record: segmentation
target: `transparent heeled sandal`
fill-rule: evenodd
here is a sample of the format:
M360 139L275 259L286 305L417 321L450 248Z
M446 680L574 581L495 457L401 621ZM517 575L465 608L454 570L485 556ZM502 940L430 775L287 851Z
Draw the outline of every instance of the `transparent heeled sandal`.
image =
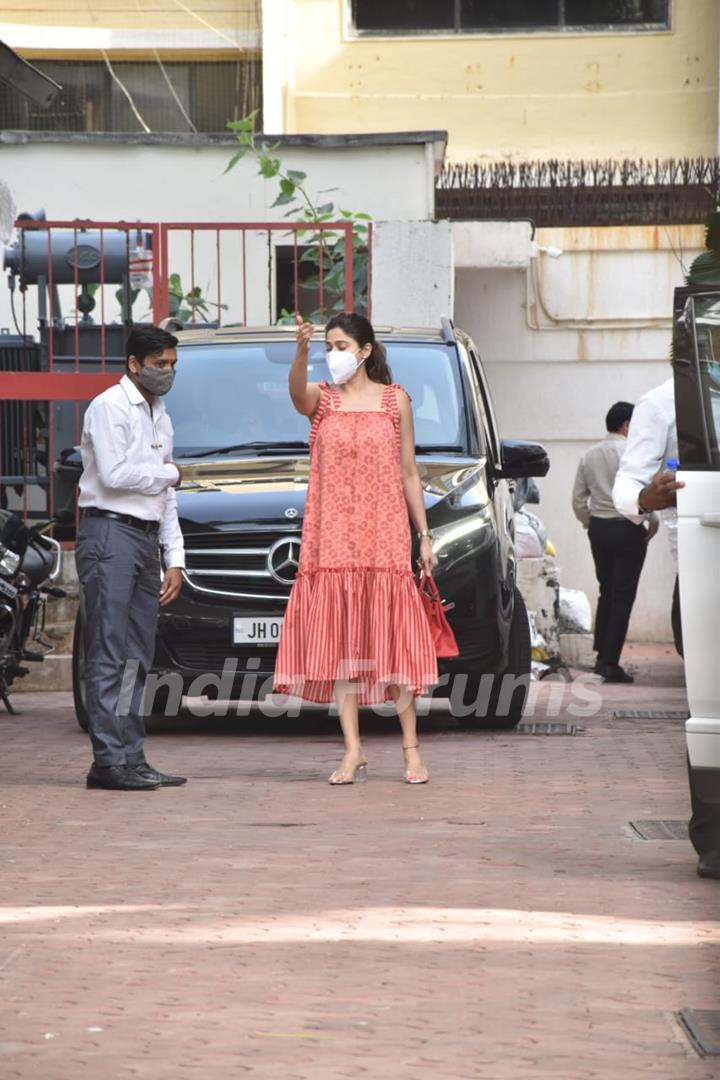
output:
M351 772L346 773L341 769L335 770L330 776L328 781L331 786L343 786L356 783L363 783L367 781L367 760L357 764Z
M425 784L429 782L429 775L426 768L423 766L424 775L418 775L414 773L408 768L405 769L404 776L405 783L410 784ZM418 743L411 746L403 746L403 751L411 750L420 748Z

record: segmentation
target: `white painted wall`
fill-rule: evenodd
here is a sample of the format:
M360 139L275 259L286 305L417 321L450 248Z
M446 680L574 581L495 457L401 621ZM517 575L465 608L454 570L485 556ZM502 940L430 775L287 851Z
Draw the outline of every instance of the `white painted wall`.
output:
M279 190L277 181L260 178L255 160L247 156L228 176L223 173L238 144L226 139L198 137L185 143L170 137L129 140L95 138L19 141L10 133L0 139L0 176L13 189L19 211L44 207L50 220L84 219L159 222L283 222L288 207L271 207ZM333 139L328 136L323 144L285 145L274 151L286 168L307 172L307 189L319 204L332 200L336 207L370 214L373 219L422 220L433 215L433 143L401 141L389 134L383 141ZM222 302L229 305L223 320L264 324L268 322L268 233L250 233L246 239L247 304L243 298L242 275L243 252L239 234L223 236L221 248ZM217 295L215 233L197 234L195 240L196 282L213 301ZM190 233L170 234L169 265L190 288ZM7 290L0 290L0 327L12 325ZM66 315L73 310L72 287L61 288L61 302ZM36 316L32 289L28 293L28 326L31 330ZM273 233L271 245L292 243L288 234ZM106 302L116 308L115 287L108 289Z
M285 208L271 209L278 183L259 178L255 162L247 157L229 175L222 174L237 145L231 142L198 138L194 145L154 140L130 142L88 137L86 141L59 141L1 142L0 175L14 190L19 210L45 206L49 217L170 221L282 220ZM432 217L433 209L426 174L428 166L424 143L394 144L392 134L384 145L284 146L275 152L286 167L308 172L308 190L337 189L319 197L384 220L414 220Z
M673 287L682 283L684 271L703 243L702 229L696 227L538 230L536 244L564 249L559 259L530 255L530 226L517 224L454 224L456 259L455 323L474 338L485 363L503 435L537 439L547 445L552 463L550 474L539 482L542 500L538 509L556 546L563 585L583 589L595 603L597 591L587 537L571 511L570 498L577 461L584 450L604 436L604 413L617 400L633 400L668 377ZM663 529L650 547L630 628L634 640L671 641L669 610L675 572ZM547 309L558 321L548 318L538 301L538 283ZM527 257L523 255L518 229L526 230Z
M262 36L263 116L264 130L279 134L294 130L294 117L286 116L288 109L293 109L295 93L295 77L293 60L295 24L295 7L291 0L262 0Z
M452 228L449 222L416 221L412 222L382 221L375 224L373 232L372 283L372 318L377 325L414 326L438 326L441 316L451 315L453 308L453 271Z

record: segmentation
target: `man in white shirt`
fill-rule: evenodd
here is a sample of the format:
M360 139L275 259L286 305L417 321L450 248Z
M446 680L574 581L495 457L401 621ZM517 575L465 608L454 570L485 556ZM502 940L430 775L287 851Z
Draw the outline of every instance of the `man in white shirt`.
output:
M182 479L181 468L172 462L173 428L161 397L172 387L175 373L177 338L156 326L133 329L127 341L127 372L120 382L92 400L85 415L81 445L83 465L79 501L81 521L76 544L76 560L82 593L85 632L86 700L94 758L86 786L118 790L148 790L185 783L185 778L161 773L145 762L142 699L145 679L154 657L158 605L167 605L180 594L185 551L177 514L175 489ZM165 572L161 578L159 547L163 549Z
M589 449L579 461L573 492L572 503L575 515L588 531L599 587L599 594L595 625L594 648L597 653L596 673L602 675L605 682L630 683L634 680L619 664L647 548L647 543L657 530L657 522L653 521L648 529L627 520L615 507L612 496L614 482L625 446L633 405L627 402L616 402L606 414L606 438Z
M615 507L631 521L639 522L655 511L664 511L672 515L676 502L676 492L685 485L676 479L678 453L674 377L647 393L637 404L630 427L625 451L622 458L613 490ZM697 871L701 877L720 879L720 806L702 797L688 760L688 773L692 810L689 831L690 840L699 856ZM676 650L683 655L679 587L676 577L671 611ZM671 549L677 565L677 531L672 527L669 531Z
M676 491L684 485L675 479L675 470L666 468L667 461L678 461L678 444L675 415L674 378L672 377L643 396L636 406L625 447L613 488L612 496L616 509L632 522L639 523L649 519L656 511L673 510L676 504ZM682 656L682 641L678 585L676 581L671 610L673 631L677 650ZM677 565L677 535L675 529L669 529L670 548Z

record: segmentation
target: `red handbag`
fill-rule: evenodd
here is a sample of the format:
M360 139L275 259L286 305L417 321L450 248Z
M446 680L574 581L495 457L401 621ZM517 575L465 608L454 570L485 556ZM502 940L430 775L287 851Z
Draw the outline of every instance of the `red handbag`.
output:
M453 631L449 625L444 613L450 605L443 605L435 579L421 570L418 586L421 602L427 618L437 657L447 658L459 656L459 649Z

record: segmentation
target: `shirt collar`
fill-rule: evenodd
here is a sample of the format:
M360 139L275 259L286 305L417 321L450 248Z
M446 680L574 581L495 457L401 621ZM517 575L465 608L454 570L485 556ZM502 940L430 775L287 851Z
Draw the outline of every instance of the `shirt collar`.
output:
M147 400L132 380L126 374L121 379L120 384L124 391L129 401L133 405L137 405L148 404ZM154 397L151 404L153 411L157 413L164 410L164 403L161 398Z
M616 432L611 432L606 434L606 441L613 441L617 440L626 441L626 437Z
M122 378L120 383L130 403L134 405L138 405L143 404L146 400L138 388L126 373Z

